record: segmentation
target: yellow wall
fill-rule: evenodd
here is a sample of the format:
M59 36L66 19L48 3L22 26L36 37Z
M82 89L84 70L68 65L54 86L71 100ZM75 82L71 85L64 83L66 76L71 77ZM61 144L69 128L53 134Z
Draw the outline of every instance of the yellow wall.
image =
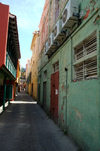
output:
M31 83L29 83L28 86L28 92L30 96L31 94Z
M17 68L16 79L17 84L19 81L21 72L20 71L20 63L18 59L17 66Z
M31 65L31 89L32 95L35 100L37 100L37 84L38 70L38 65L39 51L39 32L35 32L32 40L31 48L32 52ZM33 93L32 90L32 83L33 85Z
M33 86L33 91L32 95L35 100L37 100L37 77L34 77L32 82Z

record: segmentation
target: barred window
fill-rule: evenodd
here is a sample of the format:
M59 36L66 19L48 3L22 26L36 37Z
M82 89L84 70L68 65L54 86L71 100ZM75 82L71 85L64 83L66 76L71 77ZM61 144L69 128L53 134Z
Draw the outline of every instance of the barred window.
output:
M97 41L96 34L93 34L93 35L89 37L89 39L85 41L84 46L86 51L86 55L91 53L97 50Z
M93 53L94 52L98 51L97 50L97 41L96 32L92 34L76 47L75 46L74 53L74 79L75 81L79 81L93 78L97 78L97 53ZM91 53L92 53L94 54L91 56L87 56ZM82 60L80 59L83 58Z
M88 79L96 78L97 76L97 57L96 57L89 59L81 63L77 64L74 66L75 74L74 80L78 81Z
M95 57L96 58L92 58L90 59L85 61L84 64L84 68L85 72L84 70L85 79L92 78L98 77L97 76L97 58Z
M81 64L77 64L74 68L75 68L75 80L78 80L79 81L84 79L84 72L83 67L83 63L79 63Z
M73 49L76 51L74 53L75 57L75 61L78 60L83 57L83 44L79 45L77 48Z
M74 61L76 61L89 54L96 51L97 49L97 42L96 33L97 32L93 33L80 44L76 47L75 47L74 52L75 58L74 56Z

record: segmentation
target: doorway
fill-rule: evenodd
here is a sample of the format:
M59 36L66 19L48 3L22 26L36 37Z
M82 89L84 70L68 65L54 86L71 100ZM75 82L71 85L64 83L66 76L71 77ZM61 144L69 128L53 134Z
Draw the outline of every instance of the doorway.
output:
M47 81L43 82L43 107L45 110L46 106L46 98L47 92L46 94L47 89L46 91L47 87L47 82L45 82Z
M51 75L51 96L50 109L51 117L56 121L54 122L58 122L58 106L59 92L59 71L56 72Z

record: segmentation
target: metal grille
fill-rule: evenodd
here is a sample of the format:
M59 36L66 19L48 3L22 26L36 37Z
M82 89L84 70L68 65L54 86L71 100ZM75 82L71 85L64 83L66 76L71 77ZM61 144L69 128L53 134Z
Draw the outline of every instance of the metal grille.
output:
M89 54L97 50L97 40L96 35L92 35L85 43L86 54Z
M92 58L94 59L88 60L86 61L84 66L85 68L85 77L86 79L91 78L97 77L97 58Z
M93 57L93 58L87 60L74 66L75 72L75 80L78 81L86 79L96 78L97 76L97 57Z
M84 72L83 67L84 69L83 63L81 63L75 66L75 80L78 80L79 81L84 79Z
M83 57L83 45L81 45L75 49L75 61L78 60Z
M86 55L87 55L97 50L97 40L96 33L94 33L91 35L80 44L74 49L74 55L75 61L79 60L80 59Z

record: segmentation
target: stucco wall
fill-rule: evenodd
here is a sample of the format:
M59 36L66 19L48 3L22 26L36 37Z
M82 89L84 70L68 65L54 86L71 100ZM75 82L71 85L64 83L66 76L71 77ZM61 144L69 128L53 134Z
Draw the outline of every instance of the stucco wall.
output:
M96 151L100 150L100 141L99 143L100 137L100 84L100 19L97 18L100 17L100 9L99 11L100 2L96 0L94 1L87 0L83 1L81 0L77 2L79 2L82 9L81 10L83 14L83 19L81 24L66 41L53 55L48 61L44 56L44 52L41 58L41 64L39 70L39 81L41 85L40 90L40 102L42 105L43 101L43 87L44 75L44 71L47 70L47 97L46 106L48 113L50 110L50 103L51 87L51 83L52 65L57 61L59 61L59 118L58 116L59 123L58 123L63 130L67 130L67 131L76 142L81 146L83 150L88 151ZM98 75L97 79L93 79L80 81L73 81L73 57L74 59L73 52L74 48L90 35L94 32L95 31L96 31L97 41L97 69ZM68 70L68 74L65 70L65 66ZM87 12L90 8L90 13L88 14L87 13ZM84 15L88 15L85 18L84 19ZM63 3L61 7L63 7ZM93 3L96 2L95 4Z
M57 61L59 61L59 73L60 71L59 80L59 125L64 129L68 128L67 129L68 132L82 148L86 151L98 151L100 148L100 142L99 144L100 136L100 125L99 127L100 119L99 120L100 112L100 108L99 110L100 102L100 77L97 79L85 80L78 82L73 82L73 55L72 57L73 52L73 48L92 33L96 30L97 40L97 55L100 56L100 28L98 24L94 24L95 17L99 14L95 13L91 19L87 21L84 21L84 24L77 29L73 34L55 53L44 68L42 68L39 74L41 74L41 98L40 100L42 104L43 96L43 73L46 69L48 73L47 80L47 100L46 105L49 112L50 106L50 85L51 81L50 80L52 72L52 64L56 62ZM68 69L68 73L67 84L66 86L66 76L65 67L69 68ZM99 68L100 61L100 57L98 57L97 62ZM100 72L98 67L98 76L99 76L99 72Z

